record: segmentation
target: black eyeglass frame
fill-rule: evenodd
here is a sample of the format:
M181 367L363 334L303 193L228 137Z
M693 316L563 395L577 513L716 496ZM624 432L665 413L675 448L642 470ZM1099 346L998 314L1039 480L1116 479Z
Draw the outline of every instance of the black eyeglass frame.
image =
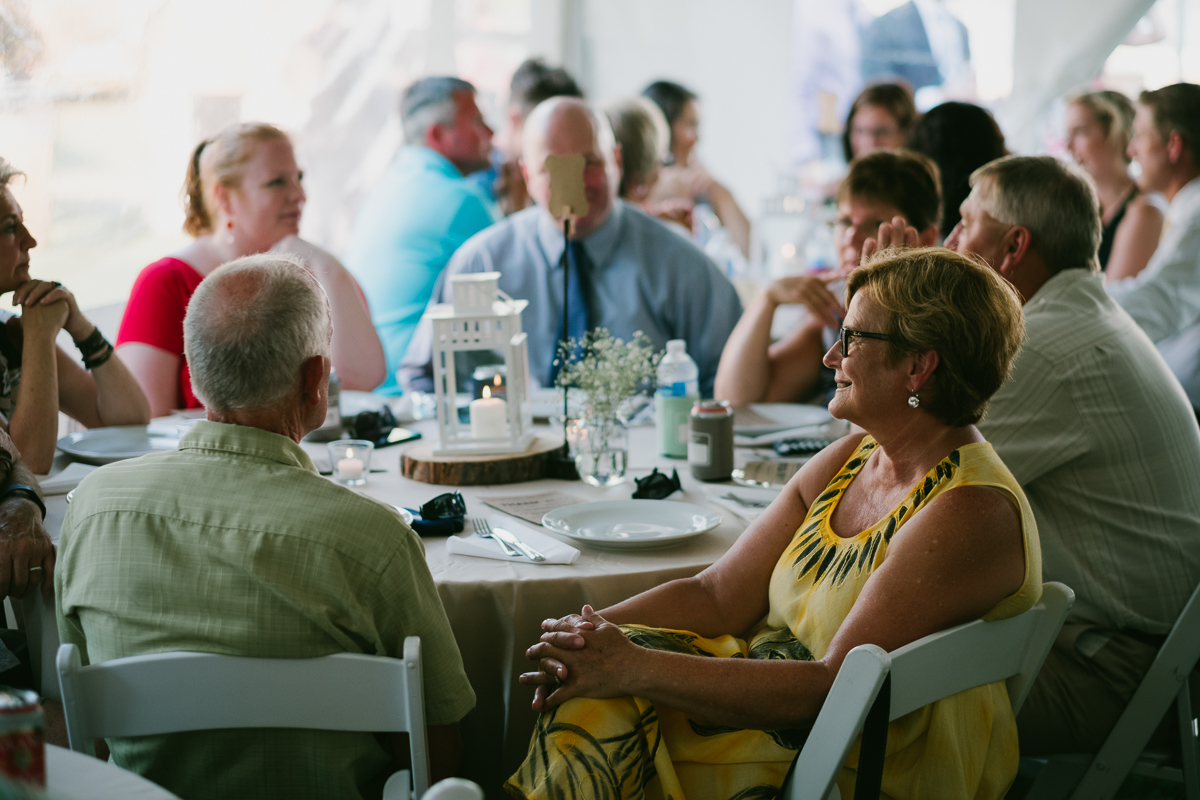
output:
M884 334L854 330L842 327L839 332L839 336L841 348L841 357L846 358L848 354L850 340L855 337L874 339L887 342L892 342L892 337Z

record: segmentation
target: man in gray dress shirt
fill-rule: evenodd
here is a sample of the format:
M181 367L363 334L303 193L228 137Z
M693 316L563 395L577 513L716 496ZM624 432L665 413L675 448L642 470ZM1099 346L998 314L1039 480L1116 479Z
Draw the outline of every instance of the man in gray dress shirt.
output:
M1027 335L1010 380L996 393L979 428L1025 490L1039 528L1045 581L1062 581L1076 592L1075 604L1017 720L1022 753L1095 752L1108 735L1200 579L1200 494L1192 485L1200 471L1200 430L1183 390L1146 334L1105 292L1096 269L1100 229L1097 198L1088 180L1055 158L1012 156L989 163L972 175L972 193L962 205L962 220L946 241L947 247L984 258L1023 298Z
M579 99L559 96L538 105L525 122L522 169L531 197L538 203L473 236L452 256L443 279L442 302L450 302L448 275L489 271L500 272L499 288L512 297L530 301L521 319L527 335L531 377L544 386L552 384L552 363L562 332L563 282L561 259L564 248L563 222L545 210L549 199L549 177L544 164L546 156L580 153L586 157L584 180L589 212L575 221L572 243L578 242L578 282L586 315L586 329L607 328L614 336L627 340L637 331L645 333L659 350L671 339L686 339L688 352L698 365L701 392L709 397L722 349L742 310L734 287L707 256L689 240L616 197L620 174L620 155L606 121ZM411 347L405 364L427 364L430 358L428 333Z

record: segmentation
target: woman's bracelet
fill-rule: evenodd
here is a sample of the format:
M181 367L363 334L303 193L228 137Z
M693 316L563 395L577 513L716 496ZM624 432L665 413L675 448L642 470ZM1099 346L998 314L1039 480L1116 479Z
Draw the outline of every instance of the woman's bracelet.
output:
M84 357L84 367L88 370L94 370L108 361L114 353L113 347L107 341L103 341L103 350L88 357Z
M81 342L74 342L84 361L93 358L110 345L98 328L94 326L93 332Z

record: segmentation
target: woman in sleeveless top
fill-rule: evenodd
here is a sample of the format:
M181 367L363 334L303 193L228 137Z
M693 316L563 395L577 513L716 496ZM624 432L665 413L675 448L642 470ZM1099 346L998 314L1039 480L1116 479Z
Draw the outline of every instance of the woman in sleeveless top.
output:
M1041 595L1041 565L1035 522L1021 489L973 425L1006 377L1023 338L1023 320L1015 291L985 266L940 248L882 252L849 277L846 325L825 358L839 386L829 412L864 429L815 455L717 563L694 578L673 581L605 610L547 620L541 640L527 651L539 668L520 679L536 687L534 707L542 710L526 761L504 787L513 798L774 798L848 651L869 642L890 651L938 630L981 617L1000 620L1028 610ZM1017 772L1018 753L1015 722L1003 682L961 692L891 722L881 788L886 797L1001 798ZM858 748L853 750L838 781L844 797L853 791Z
M135 281L118 331L117 350L147 395L154 416L164 415L177 408L202 408L202 404L194 393L183 348L183 321L190 298L202 280L217 267L243 256L270 251L296 255L317 279L328 297L333 325L332 361L345 389L370 391L385 380L387 371L382 345L372 323L366 299L351 274L333 255L299 237L299 225L306 197L291 141L283 131L266 123L241 123L227 127L212 138L203 140L192 152L185 182L185 231L195 239L175 253L146 266Z
M1163 225L1163 214L1140 193L1128 170L1130 161L1127 151L1135 112L1132 103L1122 94L1112 91L1100 91L1080 95L1071 102L1067 110L1068 148L1076 162L1086 170L1094 181L1101 206L1102 236L1098 257L1107 283L1135 276L1143 270L1157 247Z

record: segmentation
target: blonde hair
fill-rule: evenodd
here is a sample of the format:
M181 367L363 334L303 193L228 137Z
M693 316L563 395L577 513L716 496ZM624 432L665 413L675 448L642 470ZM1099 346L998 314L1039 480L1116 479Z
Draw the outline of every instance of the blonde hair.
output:
M644 97L631 97L611 103L605 111L617 142L621 146L622 170L619 194L622 198L628 198L635 187L646 185L666 158L669 148L671 132L666 118L656 104Z
M1105 138L1119 148L1126 162L1130 161L1127 151L1132 135L1132 128L1135 110L1131 101L1125 95L1109 90L1084 93L1072 99L1071 103L1087 110L1096 120L1104 134Z
M185 209L184 231L193 236L199 236L213 232L216 207L212 189L218 184L230 188L240 188L244 166L254 157L258 143L276 140L291 141L281 129L266 123L241 123L227 127L211 138L203 140L195 148L189 161L183 192Z
M868 291L871 300L887 312L888 358L893 366L908 354L933 351L940 357L932 378L920 392L921 408L953 428L977 423L985 413L989 399L1010 377L1012 366L1024 340L1024 319L1019 298L1010 284L985 265L944 248L886 249L876 254L848 277L847 302L859 291Z

